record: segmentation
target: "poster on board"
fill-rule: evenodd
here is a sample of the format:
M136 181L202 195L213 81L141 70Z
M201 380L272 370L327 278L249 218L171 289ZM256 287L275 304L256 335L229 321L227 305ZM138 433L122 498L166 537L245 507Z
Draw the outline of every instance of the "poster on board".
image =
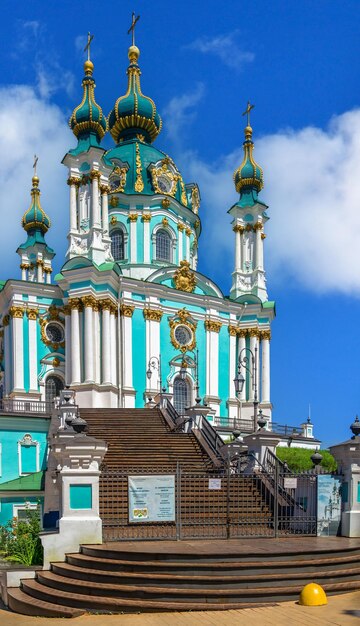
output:
M175 475L137 475L128 477L129 513L129 522L164 522L175 521Z
M339 533L341 517L341 480L339 476L323 474L319 474L317 478L318 482L317 511L317 536L335 536Z

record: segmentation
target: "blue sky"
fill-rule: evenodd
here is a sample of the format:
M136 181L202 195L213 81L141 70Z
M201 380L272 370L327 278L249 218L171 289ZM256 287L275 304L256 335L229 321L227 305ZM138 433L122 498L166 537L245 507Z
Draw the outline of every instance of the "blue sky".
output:
M66 123L73 107L80 102L84 41L88 30L95 34L92 50L97 86L96 97L106 113L126 87L128 30L132 9L142 15L137 29L143 92L155 100L165 125L156 145L172 156L188 182L196 179L201 188L203 232L200 242L199 269L216 280L227 293L233 264L233 235L226 211L237 198L231 175L241 159L244 121L241 115L249 98L256 106L252 116L257 160L264 168L265 186L260 197L270 205L265 257L270 298L277 300L277 318L273 326L272 355L272 395L275 421L295 425L307 417L309 402L316 434L328 444L348 438L348 427L359 409L360 277L360 93L360 39L358 35L359 1L317 0L289 1L217 2L134 2L132 6L105 1L19 2L4 0L0 44L0 202L3 219L0 240L1 278L19 277L16 247L24 238L19 221L28 204L33 153L38 152L43 205L54 221L47 240L57 251L58 268L63 258L68 217L66 171L59 163L66 151L76 143ZM113 145L110 136L104 145Z

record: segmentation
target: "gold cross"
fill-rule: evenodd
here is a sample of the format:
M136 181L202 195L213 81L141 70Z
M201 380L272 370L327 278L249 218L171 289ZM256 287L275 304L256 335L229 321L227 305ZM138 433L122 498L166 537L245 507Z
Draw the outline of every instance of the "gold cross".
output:
M91 35L89 31L88 33L87 39L87 43L84 49L84 53L85 52L87 51L88 59L86 60L90 61L90 46L92 41L94 37L94 35Z
M134 11L132 14L132 22L131 26L128 31L128 34L132 33L132 46L136 45L135 44L135 26L138 21L139 21L140 17L140 15L139 14L136 18Z
M36 170L38 159L37 155L35 153L34 158L33 168L34 170L34 176L36 176Z
M247 115L247 126L250 126L250 112L255 106L256 105L250 104L250 101L248 101L246 110L242 113L243 116Z

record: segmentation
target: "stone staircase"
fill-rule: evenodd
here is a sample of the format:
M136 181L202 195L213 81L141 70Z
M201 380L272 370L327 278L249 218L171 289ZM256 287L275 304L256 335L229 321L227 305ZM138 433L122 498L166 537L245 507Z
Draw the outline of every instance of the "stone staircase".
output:
M253 540L244 547L243 542L209 542L190 542L183 544L167 542L108 544L101 546L83 545L79 554L68 554L65 563L52 563L50 571L38 571L34 580L23 580L21 589L8 589L9 607L14 611L30 615L69 617L77 616L85 612L135 612L239 609L297 599L302 587L310 581L320 583L328 594L342 593L360 589L360 543L342 539L342 545L337 538L325 539L326 549L317 549L318 539L294 540ZM259 554L260 544L267 547ZM344 546L331 548L331 542L337 546Z

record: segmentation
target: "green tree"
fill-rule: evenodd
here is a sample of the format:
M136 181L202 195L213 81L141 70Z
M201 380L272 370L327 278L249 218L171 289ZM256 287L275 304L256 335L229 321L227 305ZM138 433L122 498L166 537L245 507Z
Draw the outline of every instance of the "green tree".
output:
M276 455L282 462L286 462L290 470L295 472L299 472L311 469L313 465L311 457L315 450L293 447L282 447L278 446L276 450ZM324 457L320 465L329 472L336 472L337 468L337 464L334 458L328 450L319 450L320 454Z

